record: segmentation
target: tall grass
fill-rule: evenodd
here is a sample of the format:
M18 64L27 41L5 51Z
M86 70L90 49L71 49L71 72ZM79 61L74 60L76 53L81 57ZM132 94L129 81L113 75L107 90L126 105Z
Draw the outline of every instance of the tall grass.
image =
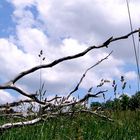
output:
M118 112L112 113L112 117L114 118L115 122L111 122L86 114L80 114L73 117L73 118L64 116L59 117L55 119L50 119L43 123L35 124L37 125L25 127L12 129L5 132L0 135L0 140L33 140L31 139L38 140L140 140L140 113L139 111L135 112L129 111L121 111L123 112Z

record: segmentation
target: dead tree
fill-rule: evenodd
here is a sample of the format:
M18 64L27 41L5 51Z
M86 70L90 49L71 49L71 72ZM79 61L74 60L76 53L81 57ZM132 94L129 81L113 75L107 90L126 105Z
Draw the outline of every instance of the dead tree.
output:
M68 115L75 114L79 112L89 113L108 120L112 121L113 120L103 115L99 114L95 111L88 110L87 108L82 108L78 110L73 110L74 107L78 105L82 105L86 102L91 98L95 98L102 94L104 95L107 91L108 90L99 91L95 93L92 93L92 87L89 87L89 89L83 98L79 99L74 98L70 100L70 98L79 88L87 73L93 68L101 63L105 60L110 56L112 52L105 57L103 58L95 64L88 68L86 70L83 74L79 80L78 84L73 88L73 90L64 97L54 96L52 99L48 100L46 98L43 100L39 98L37 93L31 94L23 89L16 85L16 82L23 78L23 77L36 71L42 69L52 68L54 66L65 61L66 61L78 58L83 56L94 49L107 48L109 47L110 43L121 40L126 39L133 34L140 32L139 29L122 36L118 37L115 37L117 38L111 37L99 46L91 46L82 52L78 53L74 55L63 57L52 62L48 64L42 64L31 68L18 74L17 76L6 83L0 85L0 90L11 89L28 98L27 100L21 100L16 102L0 105L0 108L7 108L7 107L11 108L16 107L24 103L29 104L36 103L40 107L38 111L35 112L34 117L32 120L28 120L28 114L26 121L7 123L0 126L0 131L2 132L5 130L17 127L28 125L32 125L41 121L47 120L49 118L56 117L60 115ZM13 114L14 116L14 111Z

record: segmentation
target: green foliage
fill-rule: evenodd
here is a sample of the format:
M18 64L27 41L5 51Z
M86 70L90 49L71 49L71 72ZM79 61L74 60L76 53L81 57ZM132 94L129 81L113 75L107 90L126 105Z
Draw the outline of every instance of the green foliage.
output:
M130 98L127 94L123 94L118 98L114 98L114 100L108 100L104 103L94 102L91 103L91 108L95 108L96 106L100 106L106 109L111 109L112 111L115 110L113 111L126 110L139 110L140 108L140 92L137 92L136 94L131 97Z
M103 105L101 103L97 102L92 102L90 106L90 107L94 109L95 108L96 110L97 107L101 107Z
M121 107L122 110L126 110L129 109L129 105L130 101L129 103L130 97L128 95L124 94L123 93L120 97L120 101Z
M72 118L67 116L59 117L55 119L51 119L43 123L36 124L35 126L28 126L20 128L16 128L8 131L0 135L0 139L3 140L33 140L31 139L38 140L122 140L120 139L125 140L140 139L140 134L139 136L140 128L140 112L130 111L117 111L119 112L114 112L112 113L112 117L115 121L116 122L111 122L103 120L87 114L79 114L75 116Z
M132 96L129 102L129 106L131 110L133 110L140 109L140 91L138 92L134 95Z
M121 104L120 99L116 98L115 97L113 104L113 110L117 110L117 111L121 109Z

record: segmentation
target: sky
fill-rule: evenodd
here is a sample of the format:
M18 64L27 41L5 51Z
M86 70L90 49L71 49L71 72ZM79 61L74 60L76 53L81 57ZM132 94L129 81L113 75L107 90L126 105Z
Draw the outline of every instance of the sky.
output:
M34 66L40 65L40 59L38 56L40 50L43 50L43 55L46 59L42 63L46 64L62 57L75 54L80 52L92 45L98 46L112 36L116 37L130 33L130 28L127 8L125 0L69 0L71 1L63 0L0 0L0 66L0 85L15 77L17 74ZM73 95L74 96L80 95L80 97L85 95L90 87L93 87L95 93L96 89L96 86L100 83L101 79L107 79L111 81L115 79L120 86L120 78L123 74L127 82L127 88L125 92L129 95L133 95L137 90L137 73L132 41L131 36L129 39L116 42L110 44L109 48L105 48L97 50L93 50L83 57L73 60L61 63L51 68L41 70L42 81L45 82L45 87L48 97L52 97L57 94L65 96L76 86L85 70L107 55L113 50L113 54L106 60L89 72L79 88L79 92ZM30 75L26 76L16 84L30 93L34 93L39 87L39 83L40 71L36 71ZM129 4L130 8L133 27L135 29L139 29L140 17L140 1L136 0L129 0ZM25 98L19 94L9 90L0 90L0 103L11 102ZM111 83L107 83L103 88L98 90L106 89L110 90L106 95L108 99L113 97ZM137 33L135 36L136 45L138 43Z

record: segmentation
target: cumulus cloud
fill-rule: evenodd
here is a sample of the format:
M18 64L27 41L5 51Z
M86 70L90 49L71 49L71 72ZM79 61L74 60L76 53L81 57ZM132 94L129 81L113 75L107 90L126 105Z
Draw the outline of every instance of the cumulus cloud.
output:
M33 54L40 53L38 52L42 49L45 50L43 49L47 50L44 48L48 46L48 43L47 38L43 32L38 29L34 28L21 28L19 27L17 31L19 42L18 42L22 47L25 52Z
M70 2L62 0L57 1L57 2L53 0L48 0L50 1L39 1L37 6L39 14L41 19L46 25L46 27L49 33L54 37L60 37L71 36L74 38L78 39L78 40L87 42L93 40L104 38L113 33L118 32L118 30L113 30L117 28L117 26L127 22L127 18L126 13L127 15L127 9L125 8L126 4L119 1L116 1L114 7L114 2L110 1L102 0L104 1L98 0L87 0L89 1L81 0L73 0ZM45 8L39 8L42 7L45 6Z
M34 56L33 56L29 54L24 53L22 50L18 49L18 47L8 40L3 38L3 40L1 37L0 42L0 59L3 64L0 70L1 76L1 80L9 80L18 73L22 71L27 69L28 68L33 66L34 64L35 66Z
M68 55L72 55L80 52L86 49L90 45L96 45L100 44L108 38L113 35L117 36L128 32L129 28L126 4L120 0L116 1L100 0L73 0L69 1L59 0L55 1L55 0L11 0L10 3L14 5L15 8L12 14L13 19L16 25L15 36L11 36L14 39L0 38L0 59L4 64L0 70L2 77L2 81L6 81L11 79L18 73L31 67L40 64L38 56L39 51L43 49L43 54L46 58L43 63L48 63L54 60ZM111 79L125 75L130 80L134 80L136 77L136 73L132 70L126 72L122 67L128 62L133 61L131 55L133 55L133 49L130 45L130 40L127 42L111 44L111 48L107 51L103 49L90 52L81 58L62 63L51 69L42 70L42 81L45 81L48 94L49 93L66 93L76 85L86 69L107 55L112 48L115 52L104 62L89 72L86 77L81 86L81 88L87 89L91 86L96 86L99 82L101 78ZM35 92L39 86L39 71L27 76L18 82L19 85L30 92ZM134 3L129 3L132 9L133 18L135 23L136 28L139 18L137 18L140 13L138 9ZM36 13L33 12L33 6ZM135 11L138 14L133 14ZM140 3L137 1L138 6Z

